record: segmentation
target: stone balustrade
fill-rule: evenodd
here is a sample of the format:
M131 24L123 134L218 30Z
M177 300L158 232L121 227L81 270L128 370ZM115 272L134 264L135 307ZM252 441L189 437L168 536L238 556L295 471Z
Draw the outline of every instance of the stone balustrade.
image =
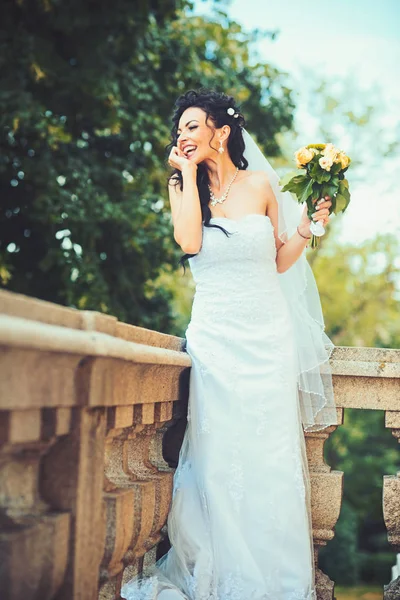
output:
M165 524L171 498L173 473L185 427L190 361L182 339L118 322L115 318L94 312L76 310L6 292L0 292L0 588L3 600L105 600L118 599L121 583L150 564L165 551ZM331 362L340 423L346 408L386 410L386 425L400 438L400 351L369 348L339 348L335 349ZM307 435L307 448L312 484L312 504L315 553L333 537L341 506L343 474L332 470L323 460L323 446L335 427ZM384 477L384 514L389 540L396 549L400 547L400 477ZM333 600L333 582L317 569L318 600Z

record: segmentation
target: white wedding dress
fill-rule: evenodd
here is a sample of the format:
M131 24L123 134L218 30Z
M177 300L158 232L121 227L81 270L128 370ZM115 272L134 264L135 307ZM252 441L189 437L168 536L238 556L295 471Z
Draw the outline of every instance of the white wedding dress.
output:
M290 313L276 268L276 249L272 224L268 216L250 213L238 221L222 217L212 217L210 224L219 224L233 234L227 237L220 229L203 226L203 240L200 252L189 260L196 287L191 319L186 332L187 350L192 360L190 379L188 422L174 479L173 499L168 519L168 532L172 547L149 571L123 585L121 597L131 600L315 600L314 575L307 469L303 431L298 400L295 337Z

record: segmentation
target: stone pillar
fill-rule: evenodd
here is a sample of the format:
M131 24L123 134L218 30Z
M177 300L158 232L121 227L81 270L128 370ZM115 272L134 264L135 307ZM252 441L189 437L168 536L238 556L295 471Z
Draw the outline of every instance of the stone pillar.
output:
M383 513L388 535L388 542L393 545L395 550L398 552L400 551L400 471L394 476L384 476L383 489ZM394 437L400 442L400 412L390 411L386 411L385 416L385 426L391 429Z
M384 476L383 487L383 515L387 530L388 541L398 553L400 550L400 471L394 476ZM394 411L385 411L385 426L391 429L394 437L400 442L400 412ZM394 580L384 587L384 600L394 600L399 597L400 591L400 577Z
M334 537L334 529L340 513L343 488L343 473L332 470L330 466L325 463L324 456L324 445L326 441L337 426L332 426L321 431L306 433L306 442L311 484L311 498L313 531L316 572L316 587L318 600L334 600L334 582L318 568L318 550ZM343 409L338 409L338 423L343 424Z
M71 516L67 510L59 510L48 502L43 494L42 466L45 456L50 453L59 439L70 430L70 409L60 408L59 409L0 410L0 445L2 449L0 456L0 568L1 596L2 600L28 600L32 599L51 600L61 588L67 569L71 523Z

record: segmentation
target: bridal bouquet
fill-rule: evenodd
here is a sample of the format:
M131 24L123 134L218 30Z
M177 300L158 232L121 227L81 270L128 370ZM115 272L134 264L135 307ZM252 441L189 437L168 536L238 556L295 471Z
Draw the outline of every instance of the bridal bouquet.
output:
M349 183L344 174L347 170L351 160L343 151L338 149L331 143L325 144L310 144L299 149L294 154L296 161L297 168L306 170L304 174L297 175L297 171L286 174L280 181L283 192L288 191L295 194L298 202L307 204L307 214L311 221L310 230L312 234L311 247L314 248L318 246L319 237L325 234L325 230L322 224L311 219L315 210L314 199L324 198L326 194L331 197L332 205L329 212L337 214L345 211L350 201Z

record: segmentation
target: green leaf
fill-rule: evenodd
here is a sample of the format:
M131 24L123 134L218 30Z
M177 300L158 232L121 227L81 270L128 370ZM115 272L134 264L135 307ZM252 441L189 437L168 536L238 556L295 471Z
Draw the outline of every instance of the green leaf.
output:
M330 172L326 171L327 170L322 169L318 162L316 162L311 164L310 171L310 176L314 179L319 183L321 184L330 180L331 176Z
M296 193L297 187L298 185L302 185L309 180L306 174L302 175L298 175L291 178L284 186L281 191L291 191L295 193Z
M308 198L312 197L313 186L312 188L313 183L313 179L309 179L304 182L298 186L297 196L298 198L298 202L301 203L307 202Z
M297 177L299 177L298 172L299 171L290 171L280 178L279 185L283 187L293 179ZM304 177L304 175L300 175L300 177Z
M292 178L282 189L282 192L289 191L295 194L299 203L305 203L312 193L313 180L306 175L301 175Z
M331 180L325 187L326 191L326 193L332 197L334 197L338 191L339 182L337 179L333 179L335 180Z
M332 175L336 175L341 171L341 167L342 168L340 163L334 163L331 168L330 174L331 173Z
M344 212L348 204L347 200L346 199L342 194L338 193L336 197L336 199L335 214L336 214L340 212Z
M336 199L336 212L344 212L347 208L350 202L350 193L348 188L349 186L348 181L345 179L339 181L338 192Z
M344 179L340 181L340 184L343 189L343 191L341 190L342 194L344 191L344 195L346 195L347 194L350 199L349 187L349 183L347 179L345 177Z
M313 187L313 183L312 179L310 179L306 187L304 188L303 193L300 199L298 200L301 202L307 202L308 199L312 197Z

